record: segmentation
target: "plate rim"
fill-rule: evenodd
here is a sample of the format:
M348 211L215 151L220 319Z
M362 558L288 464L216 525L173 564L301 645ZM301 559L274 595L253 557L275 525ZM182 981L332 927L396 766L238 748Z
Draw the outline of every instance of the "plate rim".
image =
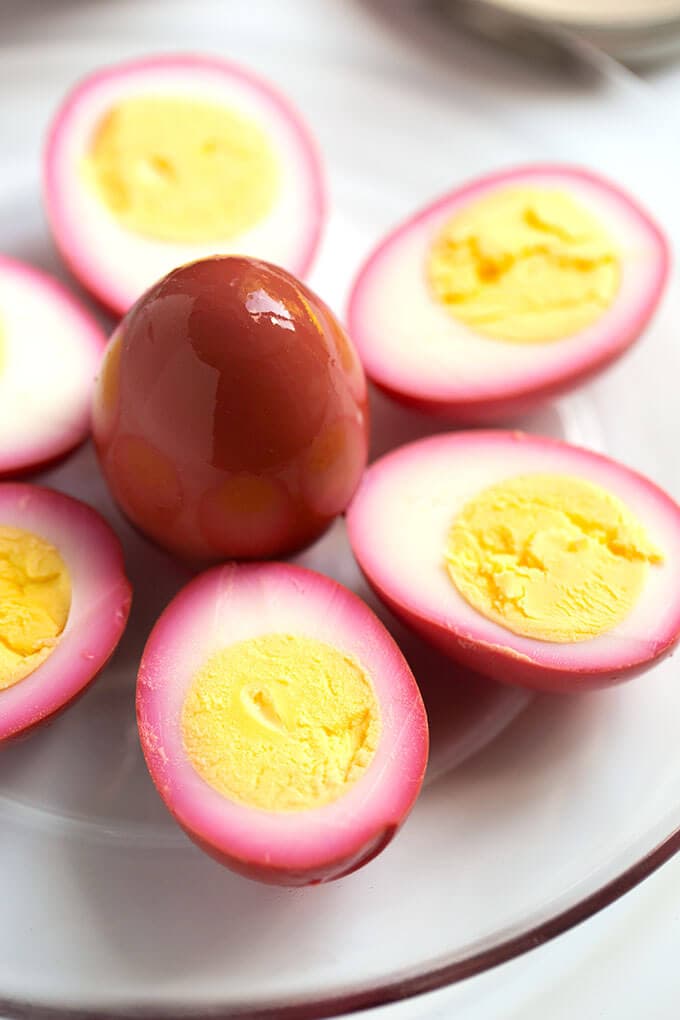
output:
M216 1004L196 1008L184 1006L173 1008L166 1004L122 1004L113 1008L81 1007L54 1007L29 1000L0 997L0 1013L5 1020L324 1020L356 1014L368 1009L403 1002L416 996L446 988L517 958L563 934L598 913L636 887L680 851L680 825L670 835L623 872L575 904L546 921L526 929L518 935L459 959L438 965L415 975L400 977L345 993L326 996L262 1002L255 1006L223 1006Z

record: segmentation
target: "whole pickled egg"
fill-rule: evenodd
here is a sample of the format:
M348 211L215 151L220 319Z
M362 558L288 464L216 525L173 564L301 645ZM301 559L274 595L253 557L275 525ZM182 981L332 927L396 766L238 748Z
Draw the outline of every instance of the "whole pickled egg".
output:
M262 558L286 554L311 542L344 510L357 487L366 462L368 439L366 384L360 361L333 312L310 290L282 268L246 257L217 256L179 267L151 288L128 313L111 338L94 391L93 431L102 467L115 499L132 522L159 544L189 559Z

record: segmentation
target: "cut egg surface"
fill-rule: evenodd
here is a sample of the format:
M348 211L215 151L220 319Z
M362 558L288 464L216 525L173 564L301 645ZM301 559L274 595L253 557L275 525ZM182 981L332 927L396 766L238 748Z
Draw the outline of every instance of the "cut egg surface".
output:
M0 484L0 740L11 738L53 716L80 694L101 670L116 647L127 623L132 590L125 574L121 546L109 525L91 507L61 493L28 484L7 482Z
M296 566L281 564L222 565L198 576L171 603L157 623L146 646L138 674L137 707L140 738L150 773L169 810L193 840L211 855L245 876L276 884L303 885L342 877L370 860L389 843L415 801L421 785L428 755L428 728L422 699L412 674L396 643L370 609L355 595L327 577Z
M84 79L67 97L53 120L46 148L44 182L46 208L55 241L74 274L105 306L122 315L154 281L185 262L217 253L236 253L266 258L301 276L308 270L319 242L325 207L324 187L318 154L308 130L288 100L251 72L213 56L169 55L134 60L101 70Z
M399 401L458 422L483 423L525 411L537 403L577 385L618 358L642 334L658 303L668 274L668 245L661 231L639 204L614 184L584 169L538 164L495 173L453 191L416 214L386 237L366 260L355 281L348 306L349 331L371 380Z
M420 440L389 453L370 467L347 514L349 537L357 560L373 588L401 618L457 660L497 680L547 690L575 690L607 685L637 674L672 649L680 633L680 594L677 581L680 564L680 507L650 481L610 459L558 441L515 432L490 430L447 434Z
M23 473L58 459L85 440L89 431L91 390L107 339L95 319L57 280L26 264L0 255L0 478Z

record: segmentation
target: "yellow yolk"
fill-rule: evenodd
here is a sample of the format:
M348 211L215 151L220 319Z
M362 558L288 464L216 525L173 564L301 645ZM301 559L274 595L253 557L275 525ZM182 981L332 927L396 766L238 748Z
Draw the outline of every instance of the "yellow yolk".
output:
M609 630L627 616L641 593L649 564L662 563L661 553L653 546L640 522L618 498L590 482L567 476L538 474L516 477L486 489L466 504L450 530L445 556L449 576L465 599L480 613L517 634L550 642L573 642L588 639Z
M270 142L256 122L220 105L187 99L154 96L126 99L104 115L94 135L85 170L107 207L128 230L160 240L186 243L228 239L249 230L268 214L276 197L280 170Z
M620 257L606 229L589 211L565 192L546 188L508 187L486 196L464 208L445 225L430 249L427 267L428 282L436 299L455 317L476 332L492 338L517 343L539 343L566 338L596 321L613 302L619 287L621 274Z
M66 625L71 605L71 584L68 569L56 548L36 535L13 527L0 526L0 690L6 689L32 673L51 653Z
M202 778L224 796L247 805L275 812L295 811L317 807L337 799L366 771L375 753L381 730L379 708L371 681L360 665L349 655L329 645L313 639L285 634L270 634L238 642L214 655L197 674L182 707L183 745L193 765Z

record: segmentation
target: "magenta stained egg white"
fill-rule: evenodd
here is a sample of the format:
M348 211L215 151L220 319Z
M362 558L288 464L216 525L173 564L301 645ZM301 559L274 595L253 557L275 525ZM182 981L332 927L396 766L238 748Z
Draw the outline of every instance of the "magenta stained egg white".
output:
M669 254L667 239L646 211L617 185L589 171L575 167L537 164L493 173L458 188L429 205L392 231L371 253L355 279L348 306L348 327L370 380L400 403L460 424L492 423L523 412L584 382L619 358L639 338L655 311L668 276ZM567 333L554 332L561 305L590 304L590 275L579 289L578 261L589 260L594 273L611 273L607 296L599 295L601 306L579 318L565 318ZM542 295L537 290L546 267L541 258L570 263L558 300L555 280L544 280ZM483 205L513 193L527 196L527 208L517 207L514 227L508 210ZM532 311L534 331L542 316L548 333L538 342L517 342ZM487 236L475 236L476 224L465 219L476 207L486 219ZM530 202L548 203L560 201L555 222L542 222L543 210ZM571 223L571 216L582 216L593 237L579 235L583 225ZM438 245L440 264L433 270L432 253ZM505 324L515 337L503 334L503 316L515 320ZM490 226L494 219L502 224L497 237ZM522 307L512 287L522 288ZM489 283L487 303L478 300ZM516 237L506 234L511 225Z
M375 592L411 627L462 664L500 681L550 691L573 691L607 686L637 675L672 651L680 634L680 507L652 482L609 458L551 439L495 429L445 434L411 443L384 456L369 468L346 516L353 552ZM600 634L573 641L542 640L512 630L466 597L447 571L447 550L452 527L467 505L491 487L521 478L514 491L499 497L500 513L480 541L496 553L495 565L502 574L513 547L508 523L522 485L554 477L594 487L619 501L635 518L660 556L649 567L631 608ZM542 545L559 543L563 527L569 528L569 514L579 528L581 516L585 521L580 533L565 532L576 554L592 543L616 541L616 532L587 519L575 503L555 510L546 526ZM532 566L537 545L532 534L518 556ZM510 590L511 598L523 597L521 585Z
M106 343L106 338L95 318L55 279L24 263L2 256L0 260L0 477L14 476L31 471L61 458L86 439L90 428L90 406L92 386Z
M27 484L8 482L0 484L0 566L4 566L0 580L0 590L5 595L0 606L0 683L0 741L11 739L52 718L77 698L104 667L125 631L131 600L131 586L126 577L120 541L105 520L89 506L59 492ZM7 670L12 668L11 651L16 645L21 651L27 637L20 619L12 612L17 603L24 622L30 626L36 617L44 616L44 594L39 591L45 556L57 553L70 588L70 602L65 625L45 658L28 674L7 686ZM30 549L22 563L22 541L37 539L48 545ZM23 569L25 584L12 584ZM22 603L27 591L31 599L27 606Z
M192 839L213 857L243 875L273 884L306 885L343 877L369 861L386 847L408 814L420 790L428 755L428 725L419 689L398 646L374 614L357 596L327 577L296 566L275 563L216 567L194 579L171 603L157 623L146 646L138 674L137 709L140 737L150 773L168 809ZM202 704L202 697L221 728L206 760L209 770L227 752L226 764L218 783L213 772L202 772L203 761L195 756L190 721L199 718L199 735L204 738L207 716L186 714ZM317 757L314 769L303 780L290 759L279 777L275 771L279 757L299 740L305 741L305 754ZM221 655L231 656L229 676L205 665ZM323 667L332 661L328 700L315 701L317 690L327 685ZM346 698L353 729L343 731L336 713L343 711ZM258 785L248 786L251 755L261 768ZM350 752L352 781L342 784ZM361 740L353 745L357 718L361 719ZM244 758L230 751L245 740ZM306 801L295 786L307 782ZM371 697L371 711L360 700ZM342 777L334 786L328 776Z
M44 156L44 201L55 242L74 275L103 305L121 316L148 287L176 266L217 253L251 255L272 261L304 277L316 254L326 213L325 185L318 149L305 123L288 99L251 71L216 56L193 54L164 54L135 59L98 70L76 85L55 113ZM223 220L219 214L223 205L228 209Z

